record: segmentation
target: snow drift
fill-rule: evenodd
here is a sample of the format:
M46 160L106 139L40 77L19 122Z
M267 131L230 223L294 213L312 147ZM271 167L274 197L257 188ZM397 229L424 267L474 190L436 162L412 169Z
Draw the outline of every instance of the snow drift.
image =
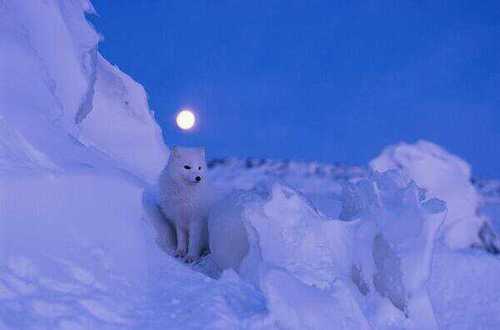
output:
M152 180L164 164L166 157L166 149L161 138L161 133L149 110L146 96L142 87L105 60L97 51L98 35L85 19L85 12L92 13L93 9L88 1L12 1L0 3L0 121L2 141L0 145L1 171L11 171L29 168L33 171L63 169L70 167L118 167L131 172L145 180Z

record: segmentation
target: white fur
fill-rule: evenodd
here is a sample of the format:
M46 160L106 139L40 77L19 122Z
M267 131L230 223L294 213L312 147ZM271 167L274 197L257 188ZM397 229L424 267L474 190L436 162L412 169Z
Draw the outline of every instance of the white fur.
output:
M202 148L193 148L173 147L168 163L161 173L159 180L159 200L160 206L164 214L167 218L175 227L177 242L176 256L181 257L185 257L186 262L191 262L199 258L203 247L207 245L207 233L206 224L208 212L208 191L207 186L205 153ZM196 177L200 177L201 181L196 181Z

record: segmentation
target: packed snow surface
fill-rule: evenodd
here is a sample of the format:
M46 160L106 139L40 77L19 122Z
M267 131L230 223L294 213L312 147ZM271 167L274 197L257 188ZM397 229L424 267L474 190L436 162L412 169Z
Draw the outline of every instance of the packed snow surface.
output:
M499 327L500 258L497 253L500 216L500 185L494 181L472 181L467 163L430 142L390 146L370 164L372 168L261 160L219 160L211 162L208 174L216 201L208 218L211 252L194 265L186 265L173 257L175 236L169 223L158 209L156 179L169 154L149 108L143 88L101 56L97 50L98 36L84 16L94 11L89 1L68 1L0 1L0 329L414 329L490 329Z

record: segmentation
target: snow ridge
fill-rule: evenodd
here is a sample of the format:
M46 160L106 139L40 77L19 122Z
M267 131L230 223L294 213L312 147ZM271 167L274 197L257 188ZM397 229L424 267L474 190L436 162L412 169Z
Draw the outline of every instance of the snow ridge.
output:
M19 146L16 156L3 153L4 168L16 168L18 158L32 159L31 167L39 166L39 170L47 170L47 160L59 168L88 166L89 162L104 167L119 167L151 182L163 166L168 152L162 140L161 133L148 107L146 95L142 87L102 58L97 49L99 37L86 20L84 14L94 11L89 1L60 1L56 2L36 1L16 1L2 4L0 12L0 77L0 115L4 129L18 136ZM11 149L15 148L12 139L9 143Z

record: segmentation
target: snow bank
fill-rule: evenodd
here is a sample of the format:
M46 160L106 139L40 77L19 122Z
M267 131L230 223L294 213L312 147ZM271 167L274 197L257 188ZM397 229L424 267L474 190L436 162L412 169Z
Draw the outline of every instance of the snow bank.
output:
M214 210L209 219L210 245L213 260L223 269L232 268L242 277L261 288L270 306L270 319L279 326L294 328L325 328L334 321L348 328L364 328L370 324L378 328L402 327L409 328L438 328L425 286L429 278L436 234L445 217L445 204L439 200L430 198L409 179L397 171L391 171L380 174L376 173L352 185L344 199L347 205L357 204L356 213L351 215L356 221L346 222L325 218L300 194L285 185L275 182L266 182L249 191L236 193L225 200ZM302 299L313 305L321 301L325 306L306 311ZM324 311L326 305L339 312L332 315Z
M451 248L459 249L481 244L478 233L486 220L477 213L480 205L480 196L471 182L471 171L469 165L461 159L449 153L439 146L426 141L420 141L415 144L409 144L403 143L388 147L376 159L372 160L370 164L373 169L380 171L395 168L401 169L431 195L446 201L448 208L448 215L443 227L445 241Z
M160 131L148 109L147 100L143 88L103 59L97 51L98 35L85 19L85 12L93 12L89 1L24 1L2 2L0 6L0 116L1 136L9 136L0 143L1 171L19 170L21 159L25 168L51 170L72 167L120 167L145 180L153 180L165 162L167 150L162 141Z
M89 172L67 175L41 176L0 180L2 187L10 193L2 196L2 219L0 235L0 319L7 329L29 329L33 327L48 329L197 329L203 326L207 328L233 328L248 318L265 312L265 304L261 294L249 285L230 278L215 281L191 270L163 252L155 243L155 232L143 218L142 196L143 187L122 174L97 174Z
M134 305L147 293L148 271L152 261L146 257L150 254L144 227L137 219L141 218L141 189L119 177L113 177L84 173L77 175L1 178L2 191L9 192L2 195L2 218L0 236L0 288L0 319L13 328L26 329L35 324L49 328L64 328L65 321L84 328L99 328L101 324L105 326L125 327L133 325ZM115 196L115 198L96 198L96 196ZM126 209L123 204L130 205Z

